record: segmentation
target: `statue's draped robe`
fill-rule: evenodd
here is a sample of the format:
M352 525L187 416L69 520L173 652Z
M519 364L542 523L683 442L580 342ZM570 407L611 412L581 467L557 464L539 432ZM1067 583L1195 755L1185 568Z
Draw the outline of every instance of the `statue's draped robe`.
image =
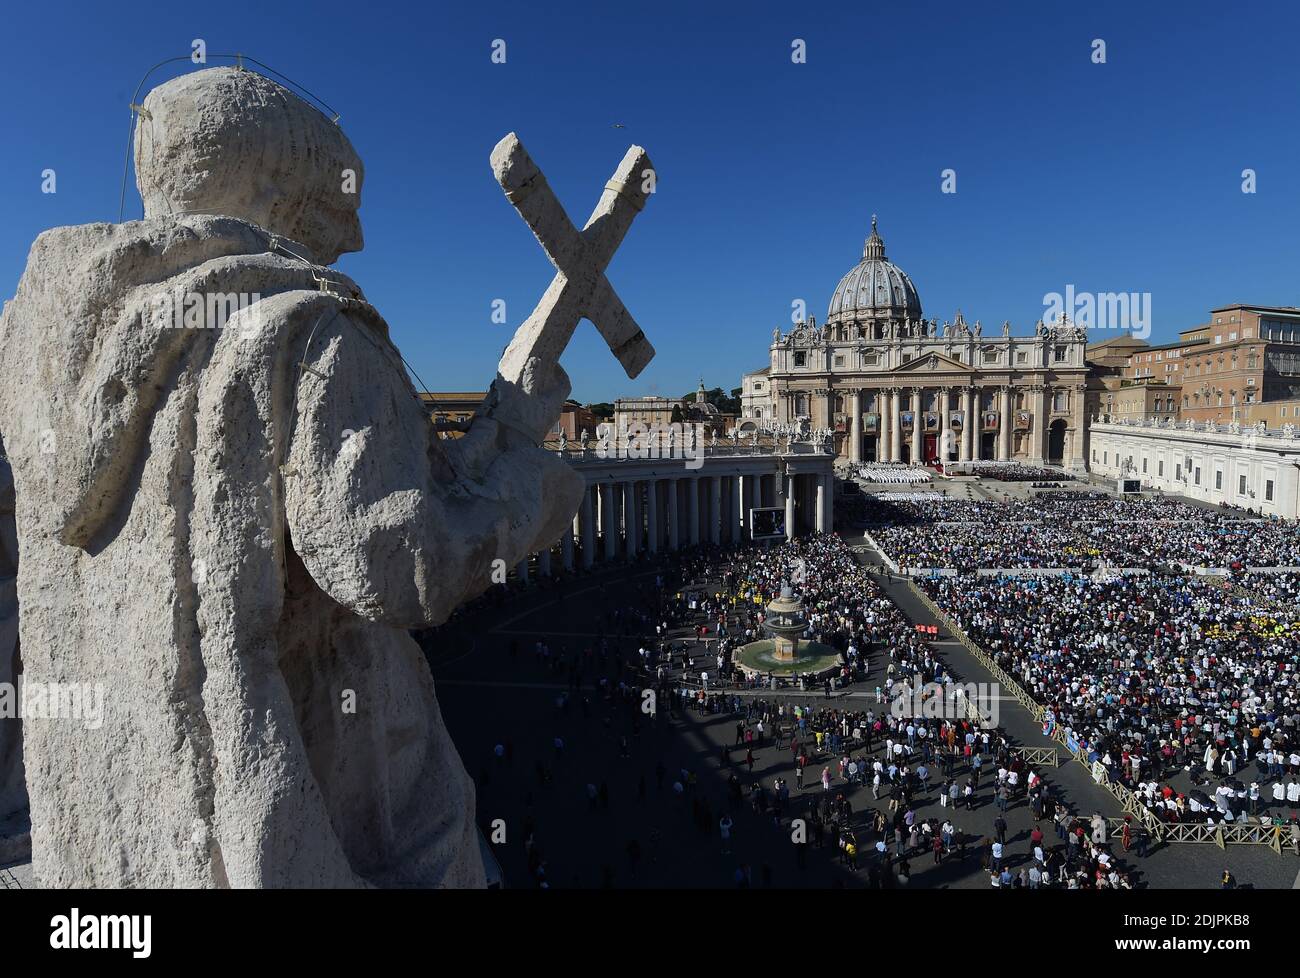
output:
M582 482L564 465L484 418L459 445L437 441L378 315L343 276L328 270L345 299L321 292L312 267L269 249L266 231L234 218L196 216L55 229L38 237L18 291L0 319L0 357L11 377L0 397L0 426L15 469L23 662L26 681L103 684L105 717L97 730L73 719L27 721L25 729L36 878L50 886L215 886L482 885L471 784L444 728L427 665L405 629L442 621L458 603L487 586L495 559L509 564L559 538L577 506ZM221 328L159 328L157 296L217 292L261 295Z
M7 715L10 709L16 709L17 702L14 690L19 671L17 587L17 540L13 509L14 495L11 468L5 458L0 457L0 687L11 697L0 710L0 859L8 847L5 843L7 821L28 808L22 761L22 738L20 717ZM0 432L0 456L5 455L3 441ZM26 852L25 844L20 851Z

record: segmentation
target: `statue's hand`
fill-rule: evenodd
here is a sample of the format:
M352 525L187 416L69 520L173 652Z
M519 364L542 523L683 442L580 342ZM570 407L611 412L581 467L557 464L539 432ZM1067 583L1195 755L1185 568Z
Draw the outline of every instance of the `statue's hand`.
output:
M531 359L526 364L517 382L510 382L499 373L493 383L484 413L488 417L523 436L532 444L539 444L545 439L559 417L564 403L571 391L570 381L563 369L556 362Z

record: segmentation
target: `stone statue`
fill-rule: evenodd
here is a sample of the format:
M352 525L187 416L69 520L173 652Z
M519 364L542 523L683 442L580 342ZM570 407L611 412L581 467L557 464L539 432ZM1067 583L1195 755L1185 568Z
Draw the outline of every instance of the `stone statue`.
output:
M56 228L38 236L15 297L0 316L0 362L25 382L0 387L0 427L14 472L24 680L101 686L102 725L26 721L34 873L42 886L252 887L483 886L473 785L445 729L425 657L407 630L437 624L525 555L558 541L582 499L583 479L541 446L570 390L557 361L568 316L591 315L588 294L548 295L506 351L490 396L460 439L438 440L380 314L351 280L328 266L362 244L358 191L347 192L342 173L364 174L361 161L341 129L294 94L253 71L213 67L168 81L146 97L135 143L136 176L146 212L141 221ZM504 140L492 159L498 178L532 226L539 193L521 200L509 180L534 178L519 147ZM194 321L181 328L168 314L190 295L200 297ZM541 241L568 234L553 211L534 228ZM622 233L589 248L594 261L606 261ZM601 308L625 312L609 290ZM223 311L212 294L236 297ZM624 366L646 359L641 345Z
M568 442L566 432L562 429L559 435L559 450L562 454L567 450Z
M977 320L974 327L974 335L979 338L982 334L982 323L978 320Z
M1010 322L1004 320L1004 322L1002 325L1002 335L1004 338L1010 336L1011 326Z

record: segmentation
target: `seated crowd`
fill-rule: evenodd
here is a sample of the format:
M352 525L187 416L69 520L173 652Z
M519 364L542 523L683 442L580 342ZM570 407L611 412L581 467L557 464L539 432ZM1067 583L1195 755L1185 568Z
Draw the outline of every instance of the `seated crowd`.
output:
M1246 519L1163 497L1120 498L1096 492L1044 491L1026 499L1001 502L950 499L868 500L864 506L869 533L899 567L973 568L1074 568L1101 566L1182 571L1198 567L1223 568L1236 575L1252 567L1300 567L1300 527L1283 521Z
M862 463L853 466L853 474L861 480L874 483L893 484L921 484L933 482L933 475L926 469L903 464L871 463Z
M1033 579L965 576L923 579L920 586L981 647L1102 762L1111 778L1138 792L1161 818L1171 821L1235 820L1248 810L1268 809L1272 817L1294 817L1300 786L1300 615L1295 608L1271 608L1201 579L1151 575L1114 577L1108 580L1071 576ZM1198 786L1213 780L1223 781L1211 799Z

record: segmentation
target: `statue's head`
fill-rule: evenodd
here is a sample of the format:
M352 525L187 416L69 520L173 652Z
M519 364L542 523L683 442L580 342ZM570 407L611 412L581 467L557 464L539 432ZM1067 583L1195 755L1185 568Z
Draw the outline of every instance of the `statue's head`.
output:
M147 219L188 212L239 217L306 246L316 261L330 265L341 253L359 251L364 243L358 214L363 165L344 132L321 112L284 87L255 72L233 68L212 68L180 76L152 90L144 101L135 136L136 177Z

